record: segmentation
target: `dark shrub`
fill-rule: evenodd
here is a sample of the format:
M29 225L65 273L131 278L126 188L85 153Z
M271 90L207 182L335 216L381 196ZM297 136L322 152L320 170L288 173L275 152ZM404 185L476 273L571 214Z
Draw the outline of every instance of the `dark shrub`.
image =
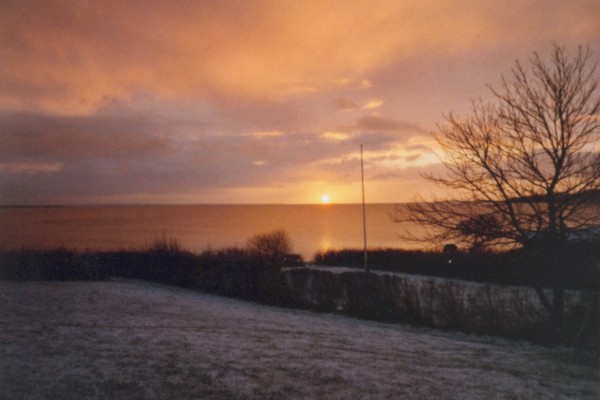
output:
M441 252L394 249L375 249L368 252L369 265L371 269L377 270L444 277L506 285L547 286L551 285L551 278L539 257L522 249L502 252ZM562 257L566 280L566 287L570 289L600 289L600 243L574 243L566 248ZM314 258L315 264L326 266L343 266L363 269L363 250L344 249L335 251L333 250L317 253Z
M5 280L102 280L108 279L109 273L95 253L79 253L75 251L64 249L40 250L23 250L0 252L0 279Z

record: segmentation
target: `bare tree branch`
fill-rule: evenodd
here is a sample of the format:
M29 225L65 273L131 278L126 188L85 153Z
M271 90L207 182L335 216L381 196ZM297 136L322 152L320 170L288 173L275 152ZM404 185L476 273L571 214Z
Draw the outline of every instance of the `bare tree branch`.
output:
M502 77L500 88L490 88L497 102L485 105L481 100L472 101L471 116L459 117L450 112L433 136L445 153L441 161L447 170L445 175L424 175L429 180L452 192L452 198L418 202L396 208L393 220L417 223L427 228L427 235L420 240L439 242L452 240L471 245L485 240L487 246L527 246L532 237L550 236L557 239L568 237L571 231L600 228L600 213L590 211L600 192L600 99L597 90L599 82L589 48L580 48L571 59L563 47L555 45L547 64L536 52L530 59L529 69L517 61L512 69L510 79ZM494 226L485 226L485 221Z
M554 327L560 329L564 304L564 281L567 276L564 260L560 261L560 249L567 245L570 238L586 232L600 232L600 97L597 91L600 79L595 75L596 65L591 65L590 48L579 48L576 55L570 58L565 49L555 45L548 64L535 52L531 58L529 70L517 61L512 70L512 79L502 78L500 88L490 88L497 102L485 105L481 100L472 102L471 115L459 118L450 112L433 136L445 153L441 161L447 170L445 175L424 175L427 179L447 189L452 197L427 201L421 198L415 203L396 206L393 221L417 223L425 228L426 236L416 237L409 234L405 238L433 243L454 242L465 244L474 250L486 247L523 247L532 251L553 282L551 301L540 287L535 288L542 303L549 313Z

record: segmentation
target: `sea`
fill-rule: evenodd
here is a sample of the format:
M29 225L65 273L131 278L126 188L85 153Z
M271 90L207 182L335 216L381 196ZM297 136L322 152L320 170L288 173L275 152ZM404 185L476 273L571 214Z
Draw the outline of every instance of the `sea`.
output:
M229 247L243 247L251 236L281 229L289 233L294 251L310 262L318 251L347 248L362 249L364 241L362 204L317 204L313 205L105 205L83 206L19 207L0 207L0 249L43 249L59 247L82 251L89 250L129 250L142 249L163 238L176 240L184 249L198 253L205 250ZM420 229L416 226L402 226L392 221L390 216L395 210L395 204L367 204L366 209L366 220L367 244L369 248L407 248L416 246L402 240L400 234L407 230L413 232Z

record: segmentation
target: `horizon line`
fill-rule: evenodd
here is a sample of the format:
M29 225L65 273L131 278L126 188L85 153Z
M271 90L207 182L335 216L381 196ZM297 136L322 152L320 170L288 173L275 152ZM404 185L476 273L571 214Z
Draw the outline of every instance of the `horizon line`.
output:
M86 207L109 206L321 206L325 207L343 205L361 205L361 202L341 202L321 203L317 202L311 203L222 203L210 202L204 203L200 202L196 203L113 203L106 203L100 202L98 203L61 203L39 204L0 204L0 208L39 208L46 207L50 208L55 207ZM365 204L369 205L382 205L405 204L412 202L374 202Z

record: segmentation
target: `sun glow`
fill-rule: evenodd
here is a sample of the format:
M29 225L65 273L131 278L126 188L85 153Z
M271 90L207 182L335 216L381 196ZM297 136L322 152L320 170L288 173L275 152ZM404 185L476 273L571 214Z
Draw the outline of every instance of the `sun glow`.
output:
M321 202L324 204L326 204L330 203L330 196L325 194L326 195L321 196Z

